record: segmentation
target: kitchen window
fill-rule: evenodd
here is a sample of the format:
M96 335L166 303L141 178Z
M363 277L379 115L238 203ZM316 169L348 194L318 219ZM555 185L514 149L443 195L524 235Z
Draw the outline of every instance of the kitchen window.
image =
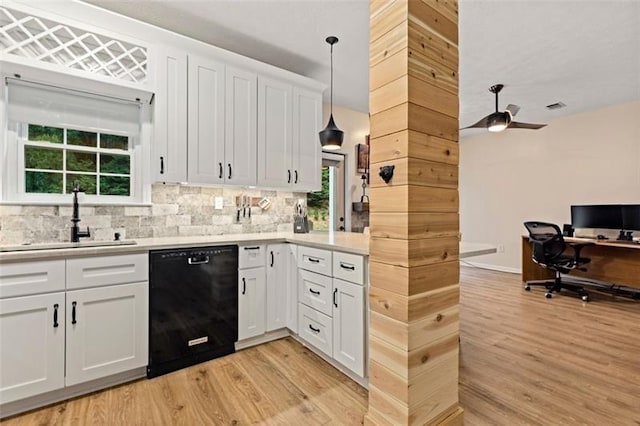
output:
M141 116L141 105L137 103L13 79L7 79L5 100L8 114L4 163L2 202L16 202L69 203L74 182L78 181L85 202L101 204L124 204L144 202L142 179Z

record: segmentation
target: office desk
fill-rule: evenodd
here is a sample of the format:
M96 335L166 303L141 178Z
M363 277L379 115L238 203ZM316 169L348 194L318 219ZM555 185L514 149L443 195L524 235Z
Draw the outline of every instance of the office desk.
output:
M585 265L587 272L572 270L570 276L594 279L628 287L640 288L640 244L622 244L607 240L596 240L564 237L567 243L593 242L593 245L585 246L581 251L581 257L587 257L591 259L590 263ZM522 281L542 280L553 278L554 273L534 263L532 259L532 249L528 236L522 236Z

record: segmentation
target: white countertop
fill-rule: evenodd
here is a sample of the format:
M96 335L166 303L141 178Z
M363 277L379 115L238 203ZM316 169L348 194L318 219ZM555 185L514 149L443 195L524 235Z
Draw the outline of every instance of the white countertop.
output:
M0 263L29 260L120 254L152 250L198 247L214 245L237 244L241 245L286 242L308 246L363 255L369 255L369 236L359 233L335 232L337 233L315 232L307 234L297 234L289 232L273 233L230 234L214 236L176 237L137 239L135 245L127 245L84 247L77 247L0 252ZM493 253L497 251L496 247L488 244L460 242L460 259Z

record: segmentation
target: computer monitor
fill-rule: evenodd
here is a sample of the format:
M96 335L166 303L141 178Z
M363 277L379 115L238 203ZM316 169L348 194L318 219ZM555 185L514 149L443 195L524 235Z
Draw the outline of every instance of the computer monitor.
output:
M623 229L622 210L620 205L587 205L583 206L571 206L571 220L573 228L585 228L614 229L619 230Z
M640 205L622 205L622 217L623 225L622 229L629 231L640 231Z

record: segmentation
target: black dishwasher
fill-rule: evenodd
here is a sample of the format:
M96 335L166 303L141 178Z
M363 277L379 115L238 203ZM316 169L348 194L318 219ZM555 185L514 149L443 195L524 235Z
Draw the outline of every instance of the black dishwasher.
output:
M188 249L150 251L149 338L149 362L146 377L151 378L211 359L233 353L238 336L238 246L220 246Z

